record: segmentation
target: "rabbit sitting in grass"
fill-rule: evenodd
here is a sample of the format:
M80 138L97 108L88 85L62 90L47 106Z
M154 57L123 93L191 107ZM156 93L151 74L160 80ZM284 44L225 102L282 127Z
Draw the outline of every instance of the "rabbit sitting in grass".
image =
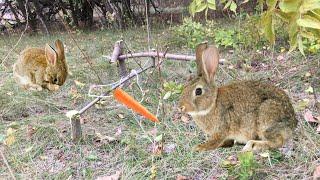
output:
M196 47L196 60L198 71L197 76L190 81L185 87L182 93L180 101L180 110L191 115L196 123L209 137L208 141L202 144L197 145L194 150L199 151L212 150L221 147L226 147L233 146L234 142L245 144L243 151L256 151L281 147L292 135L297 125L297 120L289 98L284 91L272 85L257 81L240 81L219 87L214 83L214 79L218 66L219 56L217 48L206 43L202 43Z
M64 48L63 43L59 40L55 40L55 50L49 45L47 43L44 49L40 48L27 48L21 52L19 57L17 61L13 66L13 74L16 82L23 88L29 90L35 90L40 91L44 88L49 90L54 91L58 90L60 86L64 84L68 74L68 69L65 57Z

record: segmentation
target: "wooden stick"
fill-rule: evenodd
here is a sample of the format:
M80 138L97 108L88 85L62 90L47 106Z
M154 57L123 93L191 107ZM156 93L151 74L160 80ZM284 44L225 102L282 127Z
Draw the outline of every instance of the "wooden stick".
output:
M159 52L159 53L150 51L152 52L143 52L127 54L122 55L118 56L119 61L120 60L132 58L143 57L155 57L164 58L181 61L191 61L196 59L196 57L191 55L182 55ZM108 57L111 63L115 62L113 58L114 57ZM219 61L219 64L223 64L223 62L221 61Z

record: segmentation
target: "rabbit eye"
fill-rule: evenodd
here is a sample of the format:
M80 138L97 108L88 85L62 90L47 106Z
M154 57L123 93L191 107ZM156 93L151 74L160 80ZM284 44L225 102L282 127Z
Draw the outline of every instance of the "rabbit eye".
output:
M196 88L195 93L197 96L201 95L202 93L202 89L200 88Z

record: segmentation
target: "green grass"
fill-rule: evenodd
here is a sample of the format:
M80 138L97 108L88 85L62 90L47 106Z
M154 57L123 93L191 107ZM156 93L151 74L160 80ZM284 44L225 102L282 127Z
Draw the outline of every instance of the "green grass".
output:
M101 175L110 175L118 171L122 171L122 179L149 179L154 176L158 179L175 179L179 174L197 179L209 179L213 177L224 179L234 178L240 176L220 165L227 158L238 154L242 147L238 146L230 148L198 153L192 151L192 147L205 139L204 135L192 122L187 124L174 118L175 110L179 96L173 96L167 100L163 100L161 96L164 92L161 82L168 81L173 81L179 84L184 83L189 75L189 70L195 72L194 63L169 61L165 62L162 67L161 78L157 72L139 75L141 85L145 93L143 104L153 112L157 112L162 124L155 125L140 117L123 107L106 108L116 104L112 98L106 100L102 109L94 107L90 109L82 116L84 136L84 140L76 144L71 142L69 121L64 115L66 111L81 108L93 99L87 95L89 86L93 84L99 84L97 76L89 66L82 53L77 46L79 46L92 63L95 70L105 85L118 80L117 73L117 68L115 64L110 65L102 56L111 54L114 42L123 37L132 52L137 52L147 50L147 37L144 28L122 32L110 31L82 32L74 35L75 43L68 33L57 33L51 36L24 36L13 51L4 62L5 67L0 67L0 136L5 136L7 131L11 126L15 131L16 142L10 146L3 145L1 149L16 178L21 179L35 178L40 179L66 179L70 177L74 179L94 179ZM233 53L223 52L221 56L227 59L227 63L220 68L217 77L217 84L224 84L233 80L242 79L269 79L275 84L288 91L295 107L299 107L299 100L306 98L311 100L307 106L297 110L297 116L300 122L294 140L286 145L286 152L279 151L271 152L271 160L261 157L258 153L254 157L258 165L254 169L253 178L274 179L306 179L311 177L314 168L318 162L320 142L314 127L306 123L303 118L304 109L308 108L315 112L312 95L304 92L312 78L304 78L305 72L318 65L317 59L311 57L307 61L297 53L290 55L287 61L275 61L278 53L270 54L261 54L254 52L243 52L237 50ZM57 37L65 43L67 60L71 74L65 84L58 92L29 92L21 90L13 81L11 66L16 60L19 52L27 46L42 46L46 43L52 44ZM18 35L13 35L8 38L0 37L0 55L2 61L18 39ZM163 46L169 36L165 28L152 32L154 42L160 48L165 49ZM162 135L163 139L155 144L165 147L174 144L176 148L171 152L159 154L150 152L157 136ZM141 94L133 79L132 84L125 90L140 100ZM10 178L10 174L7 166L0 161L0 177ZM170 53L190 54L193 50L176 47L170 47ZM261 66L236 69L236 63L241 62L250 65L253 59ZM110 142L99 139L97 133L106 136L116 137L117 141ZM134 68L139 66L131 59L128 68ZM85 84L79 87L74 80ZM150 133L155 127L157 130L156 134ZM123 119L119 118L119 114L124 115ZM116 135L120 128L122 132Z

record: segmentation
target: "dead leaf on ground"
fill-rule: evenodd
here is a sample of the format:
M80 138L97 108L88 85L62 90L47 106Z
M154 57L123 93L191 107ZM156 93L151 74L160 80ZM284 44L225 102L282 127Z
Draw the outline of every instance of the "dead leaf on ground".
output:
M124 119L126 117L122 114L117 114L117 115L120 119Z
M110 143L116 141L117 141L117 139L113 137L109 136L103 135L100 133L96 133L96 135L95 142L100 143L100 142L103 143Z
M320 178L320 165L316 167L313 174L313 180L319 180Z
M16 131L12 128L8 128L7 131L6 139L4 140L4 144L8 146L10 146L14 143L16 139L14 134L15 132Z
M168 144L164 146L164 152L167 153L173 153L171 152L175 151L176 147L176 144L174 143L170 143L172 144Z
M181 121L185 123L189 123L190 122L190 118L188 116L184 115L181 116Z
M100 176L95 180L119 180L121 175L121 172L120 171L116 171L116 173L112 175L106 175Z
M120 136L122 133L122 128L120 127L118 127L116 131L115 136Z
M36 131L34 127L33 129L33 126L29 124L27 127L27 137L30 138L31 138Z
M163 151L164 147L163 149L163 143L161 142L155 142L148 146L148 151L155 155L161 155Z
M157 128L152 128L149 132L148 130L148 134L153 135L151 136L156 136L158 131Z
M189 177L178 174L176 178L176 180L191 180L191 178L189 178Z
M311 111L309 110L307 110L304 115L304 119L308 122L313 122L318 123L317 126L316 132L320 133L320 124L319 117L315 117L313 116Z
M85 86L85 84L77 80L74 80L74 82L77 86L81 87Z
M319 122L315 120L313 116L311 111L309 110L307 110L304 115L304 119L308 122Z

